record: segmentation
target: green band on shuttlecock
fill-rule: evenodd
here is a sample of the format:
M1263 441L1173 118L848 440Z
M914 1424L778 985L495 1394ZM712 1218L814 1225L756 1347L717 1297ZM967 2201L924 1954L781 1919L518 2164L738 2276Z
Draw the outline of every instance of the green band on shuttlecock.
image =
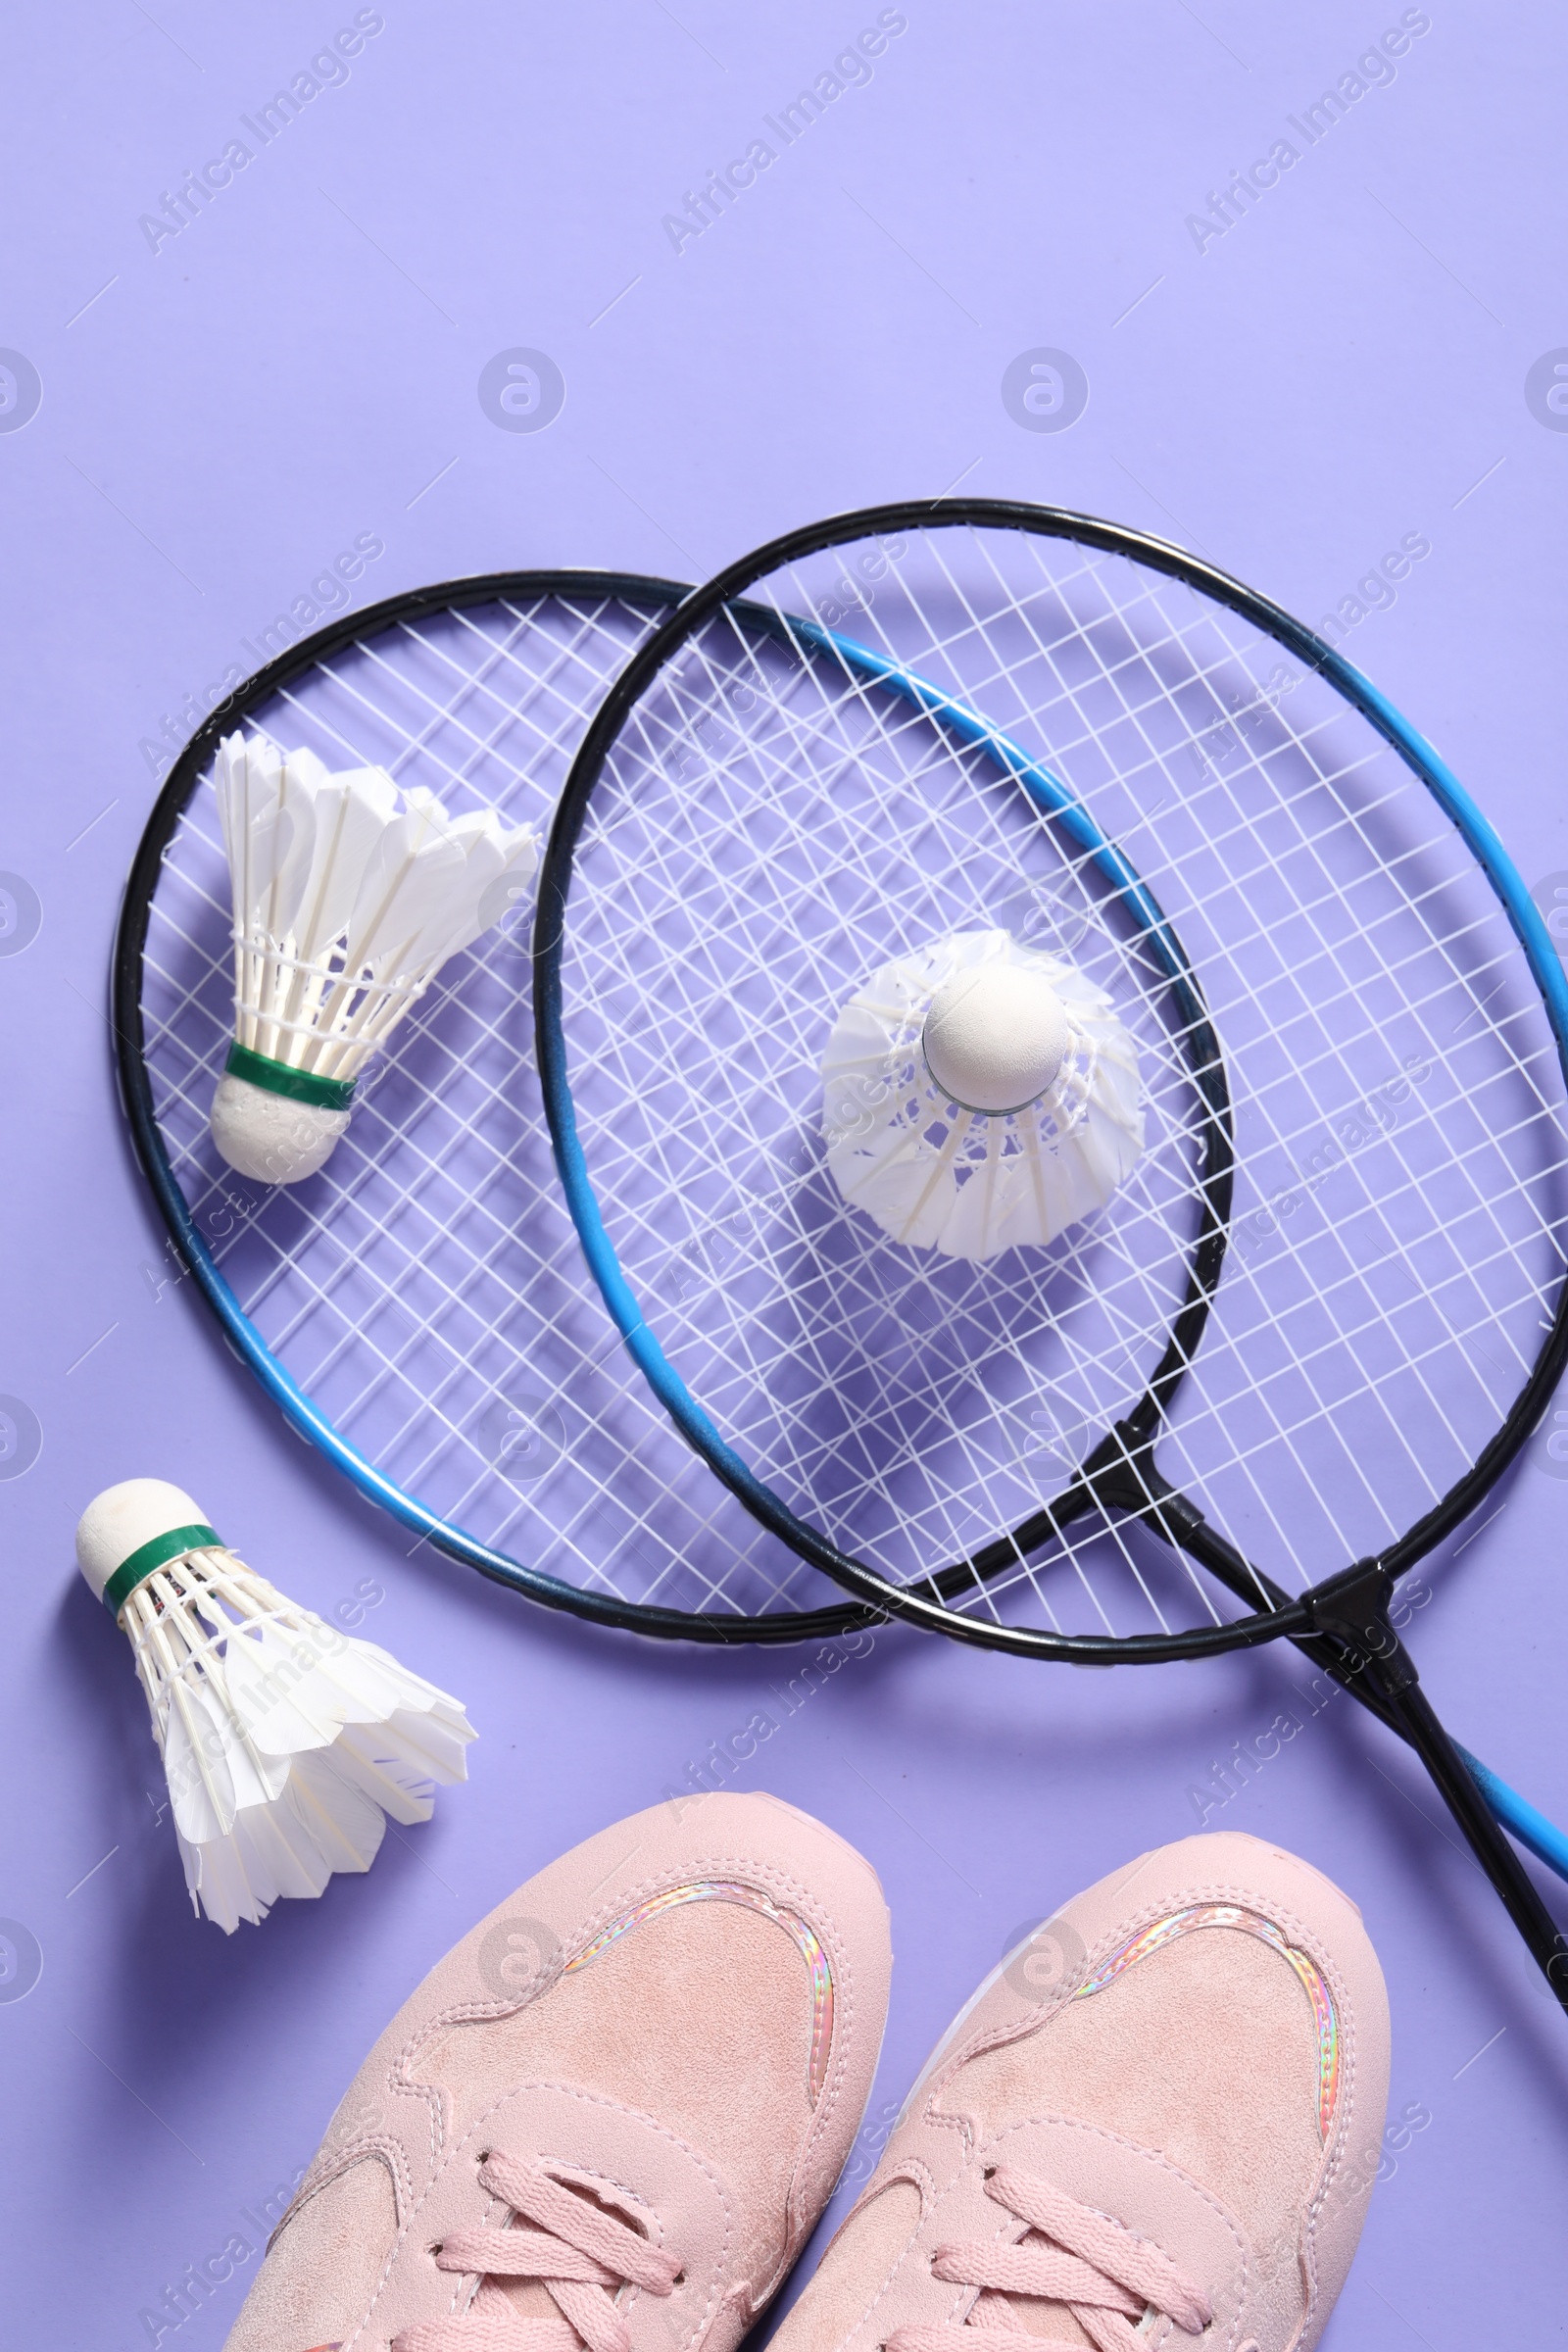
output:
M236 1041L230 1045L224 1070L264 1090L316 1106L333 1109L348 1109L357 1084L354 1079L333 1079L298 1069L259 1054Z
M168 1562L191 1551L222 1548L221 1540L211 1526L199 1523L177 1527L138 1547L106 1582L102 1598L116 1616L132 1591L146 1578Z

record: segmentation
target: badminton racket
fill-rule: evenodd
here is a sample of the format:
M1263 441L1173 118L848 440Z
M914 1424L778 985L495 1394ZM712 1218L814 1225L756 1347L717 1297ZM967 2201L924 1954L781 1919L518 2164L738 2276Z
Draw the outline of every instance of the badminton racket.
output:
M160 1298L191 1285L286 1422L412 1535L531 1598L607 1624L711 1642L799 1640L865 1624L867 1616L753 1522L677 1440L623 1350L585 1264L556 1181L534 1067L527 926L520 909L450 960L358 1084L350 1125L319 1175L280 1188L238 1177L214 1147L208 1116L234 1036L233 914L213 769L220 742L234 734L316 755L332 771L378 764L401 786L429 788L454 817L492 808L507 821L543 827L592 712L614 672L688 589L659 579L571 570L484 576L412 591L336 620L287 650L215 709L170 769L127 879L114 953L114 1028L122 1102L169 1238L146 1277ZM682 1284L711 1277L718 1239L679 1273Z
M1092 519L991 501L873 509L799 532L733 565L662 621L612 683L570 770L540 877L533 977L540 1073L564 1192L608 1309L680 1435L767 1532L866 1605L1013 1654L1102 1662L1198 1657L1287 1636L1324 1655L1416 1748L1558 1997L1568 2005L1568 1948L1435 1714L1389 1616L1394 1585L1479 1507L1537 1424L1564 1362L1566 980L1539 916L1489 824L1439 757L1346 661L1277 607L1176 548ZM1015 1162L1056 1184L1071 1149L1093 1161L1064 1097L1045 1124L931 1096L930 983L1002 938L1104 1007L1105 1056L1139 1072L1115 1183L1035 1247L958 1247ZM722 1278L682 1287L670 1277L719 1232L731 1246ZM844 1175L861 1119L874 1168L858 1195ZM840 1076L870 1072L860 1106L833 1100ZM944 1197L940 1240L908 1240Z

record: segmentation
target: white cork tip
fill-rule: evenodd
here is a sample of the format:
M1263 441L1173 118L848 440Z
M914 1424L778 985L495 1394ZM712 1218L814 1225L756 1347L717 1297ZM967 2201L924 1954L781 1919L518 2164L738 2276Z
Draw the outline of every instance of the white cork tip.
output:
M225 1071L216 1091L210 1115L213 1137L222 1157L239 1173L263 1184L296 1184L318 1172L348 1126L351 1112L307 1103L270 1092L237 1075Z
M132 1478L102 1492L87 1507L76 1526L75 1544L78 1567L96 1598L102 1599L105 1588L121 1566L144 1545L179 1527L206 1523L203 1511L190 1495L167 1481Z
M953 974L933 1000L921 1033L926 1063L932 1077L956 1104L991 1116L1018 1110L1038 1101L1054 1083L1070 1047L1070 1028L1065 1008L1048 980L1036 969L998 960Z

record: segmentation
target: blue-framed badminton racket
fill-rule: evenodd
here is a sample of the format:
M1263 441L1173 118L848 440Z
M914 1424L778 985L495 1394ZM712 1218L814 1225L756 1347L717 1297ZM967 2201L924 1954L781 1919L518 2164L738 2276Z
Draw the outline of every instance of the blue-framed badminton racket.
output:
M1330 647L1253 592L1168 545L1084 517L992 501L872 509L798 532L728 568L661 624L613 682L571 767L540 878L533 975L541 1080L566 1197L608 1308L679 1433L763 1529L872 1607L1013 1654L1102 1662L1198 1656L1287 1636L1327 1656L1415 1745L1554 1989L1568 2005L1568 1948L1433 1711L1391 1619L1395 1583L1475 1511L1537 1424L1564 1362L1568 983L1538 914L1490 825L1427 743ZM672 1281L717 1232L731 1251L716 1279Z
M458 817L481 808L542 826L607 683L687 591L673 583L590 573L520 573L454 583L394 598L328 626L288 651L215 711L170 772L128 880L115 962L115 1019L122 1090L136 1147L171 1235L164 1283L191 1282L265 1393L294 1428L411 1535L540 1602L642 1633L708 1642L795 1642L864 1623L868 1615L752 1518L678 1437L624 1350L584 1261L555 1177L533 1063L528 961L515 918L448 965L361 1084L345 1135L318 1175L278 1189L237 1178L214 1149L208 1115L234 1039L231 890L211 775L220 742L234 735L311 751L330 769L380 763L400 784L428 786ZM722 1218L672 1247L661 1282L690 1304L725 1276L742 1239ZM1058 899L1057 849L1031 819L1013 846L1051 861L1000 902L1031 938L1049 917L1075 933L1081 917ZM1220 1185L1228 1155L1224 1084L1196 1004L1171 1052L1212 1090L1202 1132ZM1049 797L1052 787L986 727L954 709L921 731L924 758L949 761L954 732L972 724L994 773ZM1128 917L1179 995L1186 958L1129 866ZM1501 1783L1488 1783L1500 1818L1560 1870L1568 1859L1556 1832ZM1036 1483L1056 1469L1061 1432L1024 1413L1015 1432ZM914 684L868 653L857 657L896 724L911 717ZM1213 1203L1205 1261L1216 1260L1223 1214ZM759 608L750 624L766 637L774 616Z
M217 1149L209 1121L236 1045L234 914L214 769L225 742L310 755L331 773L377 766L403 794L423 788L458 821L485 812L542 831L586 726L612 676L688 589L643 576L559 569L487 575L406 592L335 620L289 648L216 708L171 767L128 874L113 958L114 1036L121 1092L135 1148L170 1234L160 1289L190 1283L285 1420L411 1535L537 1601L612 1626L709 1642L792 1642L864 1623L867 1615L756 1526L680 1442L620 1348L559 1191L535 1075L525 908L521 904L446 964L343 1102L348 1125L317 1175L280 1186L238 1176Z

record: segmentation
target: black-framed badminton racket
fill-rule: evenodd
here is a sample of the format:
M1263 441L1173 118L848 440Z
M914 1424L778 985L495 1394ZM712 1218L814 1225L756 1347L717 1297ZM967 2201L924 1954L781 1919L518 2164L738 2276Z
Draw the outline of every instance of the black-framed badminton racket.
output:
M377 763L402 786L429 788L458 818L481 809L542 826L606 685L687 590L659 580L573 572L507 574L413 591L332 623L286 652L213 712L171 770L130 871L117 943L113 998L120 1081L133 1140L171 1237L157 1288L191 1280L267 1397L355 1487L422 1543L542 1603L640 1633L710 1642L793 1642L864 1625L872 1616L749 1515L677 1434L625 1352L582 1255L555 1175L534 1065L528 961L516 912L445 966L358 1084L345 1134L309 1181L277 1186L238 1177L216 1150L208 1119L236 1040L234 916L213 769L225 740L310 751L332 771ZM693 1300L724 1277L740 1243L721 1221L684 1238L663 1271L673 1297ZM1506 1785L1485 1776L1498 1815L1555 1868L1568 1870L1568 1845ZM906 683L859 656L893 715L908 713ZM1019 1423L1038 1477L1058 1435ZM1196 1071L1208 1051L1178 1045Z
M608 1307L681 1437L779 1544L889 1615L1017 1655L1101 1661L1196 1657L1287 1636L1324 1657L1416 1747L1557 1994L1568 2005L1568 1949L1423 1693L1389 1616L1393 1585L1477 1508L1538 1422L1568 1348L1563 1261L1568 984L1540 917L1490 825L1437 755L1340 655L1269 602L1173 546L1089 518L994 501L875 508L798 532L730 566L661 624L616 676L572 763L540 877L533 978L540 1069L564 1189Z

